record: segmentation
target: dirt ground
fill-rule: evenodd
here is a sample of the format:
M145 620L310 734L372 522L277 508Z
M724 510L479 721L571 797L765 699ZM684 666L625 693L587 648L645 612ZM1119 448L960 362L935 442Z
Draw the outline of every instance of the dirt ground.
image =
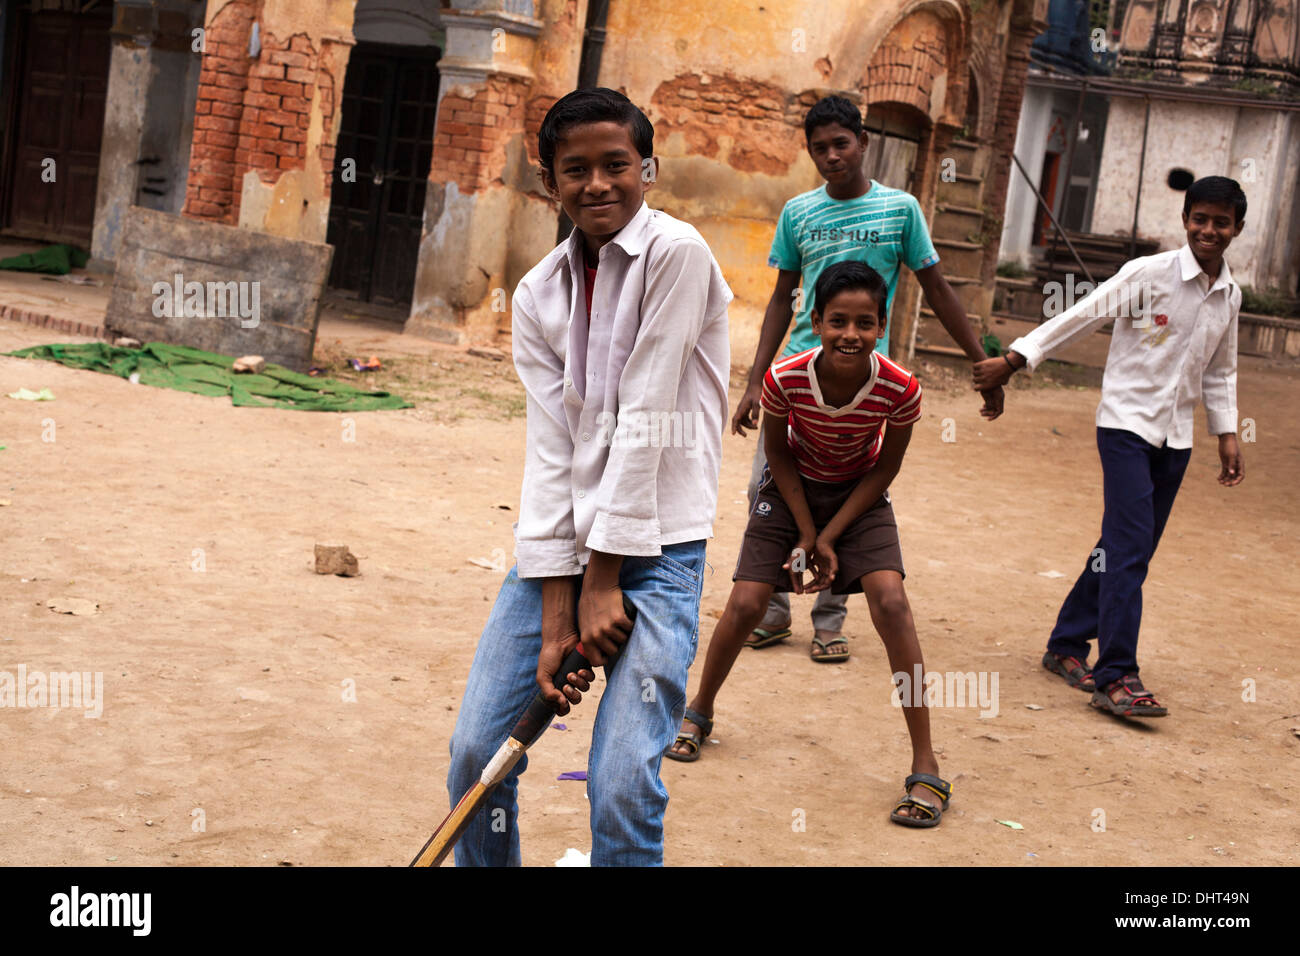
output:
M103 715L90 720L74 709L0 709L0 864L406 864L446 810L447 744L474 647L502 575L488 566L510 555L524 445L523 399L508 362L494 362L366 325L331 323L322 330L320 359L379 354L388 368L373 380L416 400L416 409L344 415L232 408L228 401L154 389L46 363L0 361L0 671L102 671ZM906 830L886 820L910 761L903 718L890 703L889 671L860 596L849 605L853 660L842 666L812 664L807 655L809 598L796 598L796 640L742 656L720 700L713 737L698 764L665 763L667 864L1295 864L1300 840L1300 681L1297 677L1300 371L1242 360L1240 414L1255 420L1257 442L1244 445L1247 480L1234 490L1216 484L1217 457L1199 416L1193 459L1144 594L1143 677L1171 708L1170 718L1143 726L1106 717L1038 665L1057 608L1097 537L1102 502L1093 426L1096 388L1033 383L1010 392L1006 416L990 426L953 375L921 363L926 408L894 492L911 599L930 670L996 672L1000 690L996 717L967 706L935 709L934 736L956 795L938 830ZM555 778L584 767L595 703L589 698L536 746L521 792L524 863L549 866L571 847L589 850L584 784ZM726 596L745 518L744 494L754 440L728 436L693 685ZM314 543L346 543L360 559L361 577L316 576L311 568ZM0 351L54 340L38 329L0 320ZM74 596L99 603L91 617L54 613L45 602ZM54 403L27 403L2 396L20 387L53 389ZM944 419L953 419L956 441L943 442Z

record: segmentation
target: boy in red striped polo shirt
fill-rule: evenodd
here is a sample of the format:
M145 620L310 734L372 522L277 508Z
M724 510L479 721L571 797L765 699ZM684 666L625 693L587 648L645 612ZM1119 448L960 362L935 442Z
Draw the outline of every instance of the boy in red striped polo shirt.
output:
M811 325L822 344L778 362L767 370L761 400L768 465L746 529L730 598L712 637L699 689L687 710L680 734L665 756L689 762L698 759L703 739L711 733L715 698L751 630L760 622L773 591L864 593L894 674L914 675L923 668L922 656L903 582L904 573L898 534L887 489L899 471L914 423L920 419L921 388L912 373L874 351L878 338L885 334L887 286L877 271L855 260L830 265L816 281ZM903 710L913 748L912 772L890 819L906 826L937 826L951 795L951 785L938 776L939 768L931 744L928 712L920 693L904 693ZM803 583L805 569L813 575L811 583Z

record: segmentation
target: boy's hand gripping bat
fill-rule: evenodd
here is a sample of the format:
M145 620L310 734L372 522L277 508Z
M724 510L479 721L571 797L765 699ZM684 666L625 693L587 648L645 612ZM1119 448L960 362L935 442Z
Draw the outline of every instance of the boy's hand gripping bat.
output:
M480 779L461 799L437 828L409 866L415 867L438 866L449 853L494 789L508 774L517 762L545 730L556 713L555 706L539 691L512 730L508 738L482 772ZM563 687L565 675L591 668L580 643L566 657L552 679L557 688ZM623 600L626 616L635 622L636 610L625 594Z

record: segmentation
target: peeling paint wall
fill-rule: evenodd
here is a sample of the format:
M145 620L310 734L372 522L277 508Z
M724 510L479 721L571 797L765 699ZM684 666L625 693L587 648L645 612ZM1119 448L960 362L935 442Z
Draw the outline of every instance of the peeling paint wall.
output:
M822 183L806 151L801 123L808 107L828 92L843 92L863 103L890 97L917 111L926 127L917 165L923 209L934 210L936 162L964 121L972 40L979 37L983 89L982 112L991 128L1023 86L1023 72L1009 91L1002 84L1012 7L1025 9L1028 21L1047 0L993 0L972 6L964 0L921 0L867 4L849 0L727 0L690 6L669 0L611 0L598 83L624 91L656 125L656 151L663 161L650 203L694 224L711 244L737 297L733 326L757 332L758 316L771 291L772 273L765 263L776 220L785 201ZM508 315L496 310L500 297L554 245L558 211L537 182L536 132L546 108L576 85L587 0L546 0L519 6L492 0L455 0L439 12L447 37L442 64L443 82L410 330L455 342L508 331ZM532 6L532 17L515 12Z
M353 0L209 0L186 215L292 238L324 242L327 226L338 104L352 38Z
M1240 180L1249 202L1246 227L1226 255L1237 282L1255 287L1295 289L1297 271L1294 252L1296 236L1287 234L1296 193L1296 158L1300 140L1300 120L1292 113L1202 103L1153 99L1138 213L1138 236L1158 240L1162 249L1179 248L1187 239L1181 221L1184 193L1167 185L1172 168L1188 169L1196 177L1223 175ZM1143 139L1144 101L1136 98L1112 98L1098 178L1092 230L1101 234L1129 235L1132 225Z

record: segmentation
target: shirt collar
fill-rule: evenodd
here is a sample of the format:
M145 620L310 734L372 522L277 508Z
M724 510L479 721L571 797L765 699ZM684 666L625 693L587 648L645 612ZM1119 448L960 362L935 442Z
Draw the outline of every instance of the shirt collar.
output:
M610 240L610 244L617 245L630 256L640 255L648 243L651 211L644 199L639 209L630 221ZM551 277L567 262L575 275L581 274L585 265L580 231L575 227L567 239L553 251L554 258L546 274L547 279Z
M1203 270L1190 249L1190 245L1185 243L1179 251L1178 259L1183 281L1193 281ZM1222 262L1219 275L1211 285L1209 291L1212 292L1222 287L1231 287L1233 280L1225 258Z

